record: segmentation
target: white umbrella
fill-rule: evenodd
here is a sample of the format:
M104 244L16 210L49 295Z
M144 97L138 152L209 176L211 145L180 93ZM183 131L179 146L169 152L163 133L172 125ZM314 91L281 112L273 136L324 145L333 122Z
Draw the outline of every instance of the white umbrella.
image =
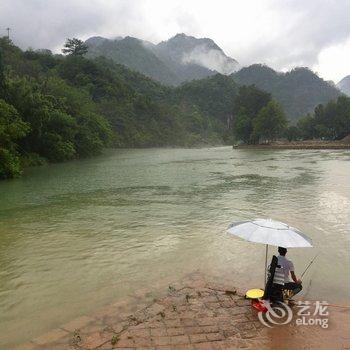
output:
M254 219L256 220L235 222L230 225L227 232L234 235L251 242L261 243L266 244L265 265L265 285L266 283L267 256L268 254L268 245L279 246L287 248L296 247L312 247L312 240L299 230L281 222L268 219Z

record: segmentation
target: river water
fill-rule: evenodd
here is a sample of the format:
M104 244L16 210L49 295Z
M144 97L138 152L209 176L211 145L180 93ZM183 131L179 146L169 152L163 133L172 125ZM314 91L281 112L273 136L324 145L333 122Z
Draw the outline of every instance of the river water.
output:
M289 250L288 256L294 261L297 273L302 271L315 254L319 253L318 258L305 277L303 292L306 298L342 303L350 303L350 281L349 277L350 255L350 151L270 150L234 150L230 147L196 149L113 150L97 158L29 169L22 179L0 182L0 349L6 349L114 300L121 299L135 289L152 288L162 279L175 280L196 269L211 273L219 273L232 278L234 284L241 288L261 287L264 267L264 249L262 245L248 243L227 235L225 231L231 221L260 217L269 217L286 222L301 229L313 239L315 248Z

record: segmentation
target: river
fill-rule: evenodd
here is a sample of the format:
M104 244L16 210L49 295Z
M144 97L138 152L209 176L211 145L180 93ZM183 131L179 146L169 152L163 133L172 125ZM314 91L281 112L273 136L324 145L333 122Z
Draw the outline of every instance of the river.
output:
M242 241L224 233L231 221L260 217L267 217L286 222L301 229L313 239L315 248L289 250L288 256L294 261L297 273L302 271L315 254L319 253L318 258L305 277L303 293L307 298L342 303L350 303L350 281L349 277L350 255L350 151L272 150L234 150L230 147L196 149L164 149L114 150L96 158L46 166L29 169L21 179L0 182L0 349L8 349L13 345L34 337L73 318L92 311L109 302L123 298L131 291L140 288L154 288L161 279L175 280L196 269L232 277L233 284L243 287L261 287L264 267L264 246Z

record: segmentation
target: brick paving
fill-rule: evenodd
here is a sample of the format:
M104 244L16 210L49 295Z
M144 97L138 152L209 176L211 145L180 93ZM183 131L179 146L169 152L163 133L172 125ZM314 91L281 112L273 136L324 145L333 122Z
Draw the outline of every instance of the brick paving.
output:
M262 328L248 301L236 293L232 285L214 282L194 274L186 280L169 286L164 296L154 300L147 305L145 304L147 292L137 292L130 300L112 304L98 311L93 315L83 316L32 340L16 348L16 350L90 350L133 349L138 350L213 349L232 349L260 347L267 339L262 332Z

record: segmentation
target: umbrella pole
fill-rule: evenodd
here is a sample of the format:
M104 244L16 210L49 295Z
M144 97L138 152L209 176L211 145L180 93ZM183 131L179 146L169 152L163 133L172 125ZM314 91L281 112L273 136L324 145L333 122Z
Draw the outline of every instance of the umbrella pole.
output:
M268 244L266 244L265 260L265 268L264 283L264 290L266 285L267 271L267 265L268 249Z

